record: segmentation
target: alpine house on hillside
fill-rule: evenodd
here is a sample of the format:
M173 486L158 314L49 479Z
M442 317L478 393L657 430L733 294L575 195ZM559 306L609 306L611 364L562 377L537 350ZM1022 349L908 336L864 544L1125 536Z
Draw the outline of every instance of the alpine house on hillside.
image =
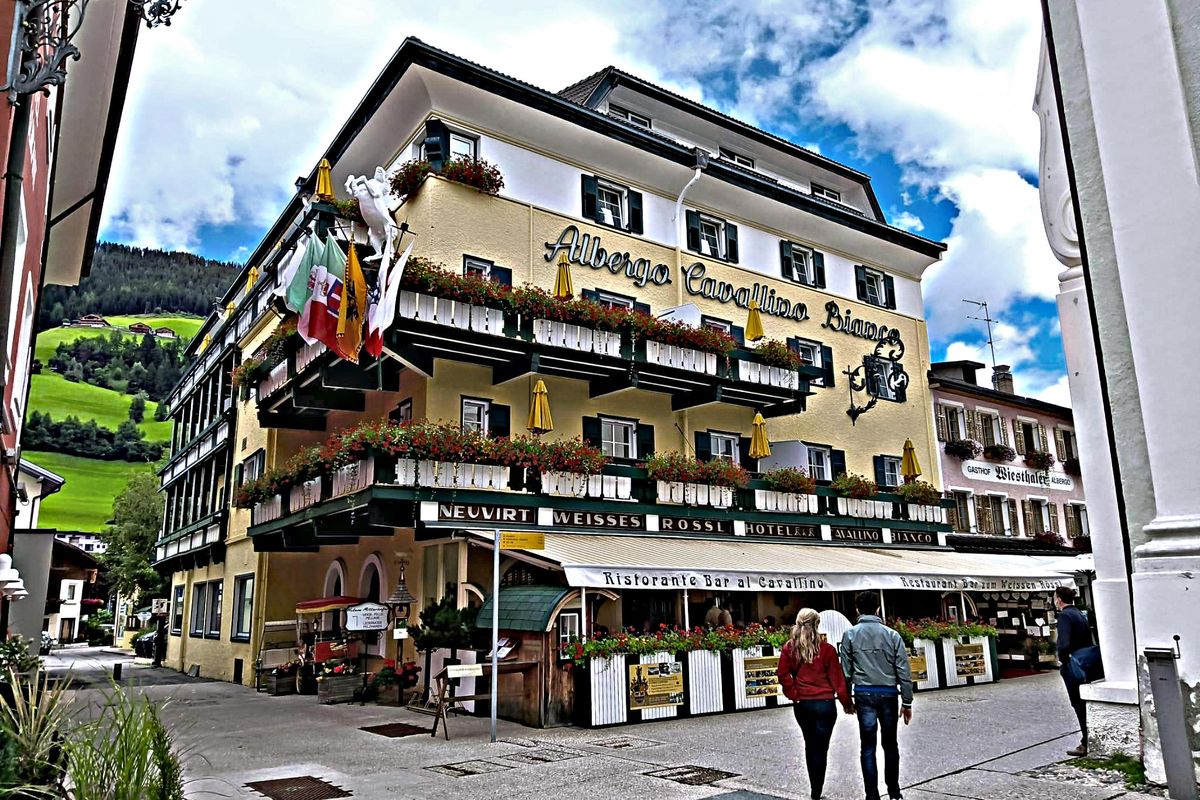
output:
M259 654L273 652L271 622L301 616L306 661L298 685L334 657L327 641L342 635L342 606L413 593L411 616L440 602L479 609L490 598L494 530L544 534L502 553L500 604L516 654L541 666L546 707L505 712L546 725L567 719L559 646L588 631L786 619L803 605L848 611L854 590L877 586L914 614L936 613L940 592L906 590L908 577L944 588L1038 578L1049 588L1064 578L992 554L966 559L946 547L947 509L941 506L920 278L945 247L885 223L868 176L610 67L555 95L409 39L400 47L249 261L245 273L193 341L193 364L170 401L178 434L162 480L168 500L157 564L174 576L168 664L249 683ZM412 640L366 632L338 651L369 671L386 658L414 659ZM925 465L928 484L898 494L905 461ZM519 589L528 613L506 618Z

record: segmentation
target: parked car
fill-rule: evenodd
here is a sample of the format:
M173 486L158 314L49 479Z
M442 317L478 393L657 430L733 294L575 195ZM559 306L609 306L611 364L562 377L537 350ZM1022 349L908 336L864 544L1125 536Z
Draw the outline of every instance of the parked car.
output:
M155 642L157 631L152 630L136 637L133 641L134 652L137 657L148 658L153 658Z

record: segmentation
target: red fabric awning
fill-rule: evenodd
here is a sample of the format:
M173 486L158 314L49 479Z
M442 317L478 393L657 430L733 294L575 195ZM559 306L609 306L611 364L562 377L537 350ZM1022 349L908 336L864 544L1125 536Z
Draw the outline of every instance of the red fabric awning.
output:
M344 609L362 602L360 598L345 596L335 596L304 601L297 604L296 609L297 614L312 614Z

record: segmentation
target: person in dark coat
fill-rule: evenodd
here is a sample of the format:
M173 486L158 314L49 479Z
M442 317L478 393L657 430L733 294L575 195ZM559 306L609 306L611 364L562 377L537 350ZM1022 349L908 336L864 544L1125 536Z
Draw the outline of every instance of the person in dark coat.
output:
M1065 684L1069 699L1080 726L1082 738L1080 745L1066 753L1071 756L1080 757L1087 755L1088 733L1086 717L1086 705L1080 695L1080 682L1070 673L1069 662L1072 654L1083 648L1092 646L1093 642L1091 631L1085 616L1075 605L1076 591L1070 587L1060 586L1055 591L1054 603L1058 610L1057 629L1057 652L1060 663L1060 673Z
M777 670L778 678L785 696L794 702L793 711L802 733L812 800L821 799L827 765L828 750L837 715L835 698L840 702L846 714L854 714L854 708L835 647L821 640L818 630L820 619L819 613L806 607L798 612L791 637L782 650Z

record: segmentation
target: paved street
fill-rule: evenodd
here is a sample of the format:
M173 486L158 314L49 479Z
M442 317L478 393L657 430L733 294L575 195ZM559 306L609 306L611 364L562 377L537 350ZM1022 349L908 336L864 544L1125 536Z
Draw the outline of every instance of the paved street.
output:
M430 719L396 708L373 705L321 706L310 696L272 697L228 684L182 678L176 673L132 665L130 658L88 650L57 654L47 661L53 670L68 669L94 687L117 661L125 663L123 683L143 686L149 696L169 701L166 714L187 754L191 796L262 797L245 788L247 782L308 775L326 780L361 798L476 798L587 795L597 797L702 798L808 797L799 732L790 711L783 709L592 730L570 728L538 730L501 722L499 744L488 743L487 719L451 718L451 742L421 734L392 739L359 728L398 721L428 727ZM1075 744L1069 707L1057 676L1053 674L918 696L913 726L901 729L902 779L907 800L960 798L1008 800L1016 796L1081 800L1105 800L1126 795L1122 786L1090 787L1024 776L1023 772L1065 759L1064 751ZM857 731L851 719L842 717L834 734L826 798L862 798L857 759ZM714 782L691 786L671 778L691 779L688 766L728 772L696 776ZM95 696L95 688L79 692L81 700Z

